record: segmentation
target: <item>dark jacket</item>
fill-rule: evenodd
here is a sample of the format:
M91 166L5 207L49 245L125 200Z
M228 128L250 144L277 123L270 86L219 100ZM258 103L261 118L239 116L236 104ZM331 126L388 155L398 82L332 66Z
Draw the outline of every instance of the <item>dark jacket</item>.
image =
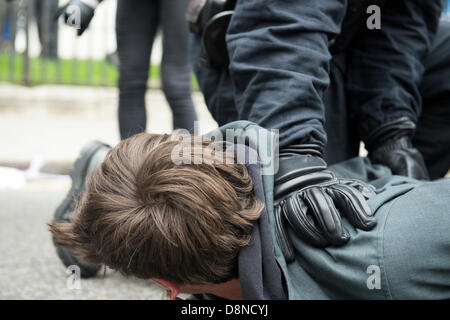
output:
M247 0L237 2L226 36L230 65L219 70L210 70L194 65L195 71L209 108L220 125L236 119L250 120L268 129L280 129L280 147L295 143L317 143L324 146L326 142L324 127L324 106L322 97L329 84L329 64L332 57L328 44L340 33L347 6L347 0L305 0L300 2L292 0ZM384 121L406 115L416 121L421 109L421 98L418 88L423 72L422 61L429 48L437 28L442 6L442 0L398 0L387 2L381 13L381 30L368 30L363 24L346 49L349 59L349 89L352 96L351 108L361 120L361 131L362 135ZM194 62L200 43L198 39L194 39Z

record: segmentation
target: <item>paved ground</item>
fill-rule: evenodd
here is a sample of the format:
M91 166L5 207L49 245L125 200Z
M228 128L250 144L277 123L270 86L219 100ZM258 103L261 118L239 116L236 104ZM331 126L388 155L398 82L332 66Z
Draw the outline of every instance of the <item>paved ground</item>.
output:
M33 182L20 190L0 190L0 299L161 299L165 297L164 292L147 281L135 279L128 279L108 269L105 278L100 271L98 278L81 280L81 290L71 289L66 284L69 276L56 254L49 234L46 229L46 224L51 221L54 210L64 196L68 183Z

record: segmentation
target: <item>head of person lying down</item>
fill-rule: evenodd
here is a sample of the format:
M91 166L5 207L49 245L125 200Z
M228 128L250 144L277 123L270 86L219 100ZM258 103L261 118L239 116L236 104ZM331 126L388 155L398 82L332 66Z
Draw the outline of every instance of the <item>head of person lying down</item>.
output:
M85 261L103 264L124 274L154 280L176 292L195 293L211 293L227 298L241 298L238 277L237 259L240 249L249 243L252 230L252 222L260 217L264 204L257 200L253 192L253 184L245 165L237 163L233 153L215 149L206 151L211 142L204 138L180 139L173 135L139 134L120 143L108 153L105 160L87 179L85 191L78 203L71 223L52 223L50 229L60 245L69 248L73 255ZM173 159L176 148L182 151ZM194 159L200 154L202 161Z

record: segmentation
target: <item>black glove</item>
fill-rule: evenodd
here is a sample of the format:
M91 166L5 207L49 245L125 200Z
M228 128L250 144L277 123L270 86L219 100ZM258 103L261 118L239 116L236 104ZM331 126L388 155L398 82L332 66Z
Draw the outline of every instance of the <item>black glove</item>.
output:
M407 118L402 118L395 121L383 125L372 132L365 141L369 153L369 157L374 164L381 164L391 168L393 174L405 176L421 180L429 180L429 175L423 158L419 150L413 147L411 140L416 128L415 124Z
M377 224L365 200L375 194L370 186L358 180L344 179L339 179L331 172L326 170L327 166L325 162L321 157L321 152L319 147L315 145L298 145L280 150L280 156L279 171L275 178L275 225L279 244L287 262L293 261L295 257L291 244L287 235L286 222L297 235L312 245L319 247L324 247L328 245L343 245L350 239L349 232L341 225L341 215L345 216L352 225L363 230L370 230Z
M96 0L90 0L89 2L85 2L81 0L72 0L63 7L59 8L54 18L57 19L61 16L63 16L64 22L68 25L77 28L77 35L80 36L82 35L89 25L94 15L95 8L87 3L91 3L94 5L100 1ZM79 8L80 15L81 16L77 17L77 10L72 9L75 7Z

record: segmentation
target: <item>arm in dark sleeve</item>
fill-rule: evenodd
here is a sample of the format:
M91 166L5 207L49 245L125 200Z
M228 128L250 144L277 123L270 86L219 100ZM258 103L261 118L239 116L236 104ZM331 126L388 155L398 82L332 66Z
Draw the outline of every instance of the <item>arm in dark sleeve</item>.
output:
M331 56L328 49L328 41L338 33L345 13L346 0L245 0L238 1L227 34L227 43L230 59L229 70L233 84L236 108L240 118L252 121L268 129L280 129L280 147L294 143L317 143L323 147L327 141L323 126L324 118L323 93L329 84L329 63Z
M360 136L364 139L373 130L382 124L407 116L416 123L421 111L421 98L419 87L424 71L423 61L430 48L433 38L436 33L442 8L441 0L398 0L396 1L387 1L381 12L381 30L374 30L364 29L353 42L349 50L348 61L348 89L349 105L359 121Z

